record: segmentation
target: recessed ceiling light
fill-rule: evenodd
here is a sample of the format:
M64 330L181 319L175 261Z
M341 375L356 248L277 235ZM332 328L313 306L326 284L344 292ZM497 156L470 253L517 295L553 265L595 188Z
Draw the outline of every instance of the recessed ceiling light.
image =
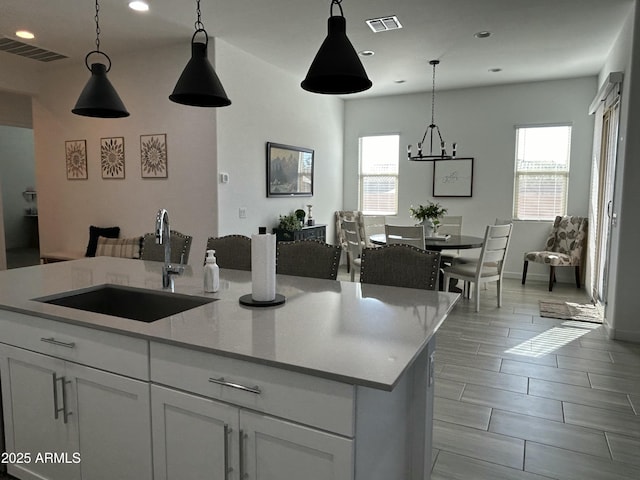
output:
M36 37L35 36L32 32L25 30L18 30L20 31L16 31L16 36L20 37L18 38L29 39L33 39Z
M134 0L136 1L130 1L129 3L129 7L134 10L136 11L145 12L149 10L149 6L148 2L139 0Z
M475 33L473 36L479 39L483 39L487 38L491 36L491 32L487 31L482 31Z
M502 68L490 68L488 71L492 73L497 73L502 71Z
M358 54L363 57L367 57L372 56L376 53L375 52L370 50L365 50L358 52Z

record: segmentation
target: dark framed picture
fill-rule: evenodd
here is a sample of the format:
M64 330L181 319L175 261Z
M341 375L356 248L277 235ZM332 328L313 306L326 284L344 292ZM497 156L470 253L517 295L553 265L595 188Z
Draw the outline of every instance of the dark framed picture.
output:
M433 197L472 197L473 173L473 158L456 158L458 159L434 161L433 180Z
M107 138L101 138L101 157L100 157L102 176L103 179L125 179L125 165L124 142L124 137L109 137Z
M155 134L151 135L140 135L141 163L141 178L168 178L168 162L166 134Z
M314 150L305 148L267 142L266 146L267 168L267 197L313 196Z
M70 141L65 141L66 171L68 181L69 180L85 180L88 178L86 140L74 140Z

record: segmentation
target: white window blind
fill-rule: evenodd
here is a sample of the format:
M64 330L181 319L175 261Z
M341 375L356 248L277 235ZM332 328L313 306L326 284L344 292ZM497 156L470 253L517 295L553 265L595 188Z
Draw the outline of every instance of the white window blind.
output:
M516 150L514 200L514 218L522 220L552 220L558 215L565 215L567 210L568 183L569 177L571 133L571 126L565 125L555 126L517 127L516 132Z
M359 209L366 215L396 215L398 208L398 180L399 158L399 135L362 136L359 140Z

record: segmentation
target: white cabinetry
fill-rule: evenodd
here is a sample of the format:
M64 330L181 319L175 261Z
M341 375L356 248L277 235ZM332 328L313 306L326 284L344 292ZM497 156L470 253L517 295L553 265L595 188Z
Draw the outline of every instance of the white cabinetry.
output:
M38 339L30 336L16 342L16 331L24 333L26 325L32 334L37 331L38 323L45 320L2 311L0 322L3 333L2 342L10 340L19 346L0 344L0 371L2 382L6 447L8 452L29 454L29 461L17 462L8 465L8 472L24 480L32 479L73 480L152 479L151 450L150 400L148 379L142 381L72 362L69 358L87 358L87 363L95 363L96 359L90 360L89 347L94 348L96 358L111 357L120 351L120 346L109 352L109 342L117 343L117 335L49 321L47 330L38 332ZM128 359L137 358L148 349L143 341ZM125 369L129 374L145 370L143 366L132 364ZM48 354L39 353L20 348L25 344ZM58 454L47 460L46 454ZM131 339L122 336L124 344ZM110 363L118 363L123 359L115 359Z
M310 480L346 479L353 478L353 442L342 437L209 399L168 388L152 385L152 393L154 464L154 480L199 480L203 478L226 480L249 478L260 480L279 480L293 478L304 478Z

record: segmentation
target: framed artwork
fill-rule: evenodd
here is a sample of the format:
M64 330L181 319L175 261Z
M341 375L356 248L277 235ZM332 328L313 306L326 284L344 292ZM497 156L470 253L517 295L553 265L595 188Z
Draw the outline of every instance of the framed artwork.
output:
M141 174L142 178L168 178L166 134L154 134L152 135L140 135L141 161Z
M104 179L121 179L125 178L125 166L124 143L124 137L109 137L107 138L101 138L101 153L100 158L102 177Z
M87 163L86 140L73 140L71 141L65 141L66 171L68 181L69 180L82 180L88 178Z
M313 196L314 150L305 148L267 142L267 197Z
M437 161L434 162L433 179L433 197L472 197L473 171L474 158L457 158L457 159Z

